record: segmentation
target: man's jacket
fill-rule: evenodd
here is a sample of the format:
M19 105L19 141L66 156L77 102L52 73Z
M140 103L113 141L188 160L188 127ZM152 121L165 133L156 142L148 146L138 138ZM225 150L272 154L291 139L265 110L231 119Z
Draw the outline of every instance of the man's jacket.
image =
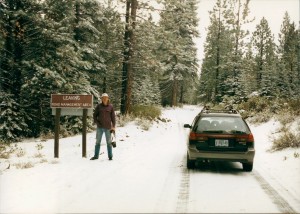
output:
M106 106L101 103L96 106L93 116L94 121L97 125L98 128L103 128L110 129L116 125L115 114L113 106L110 104L106 105Z

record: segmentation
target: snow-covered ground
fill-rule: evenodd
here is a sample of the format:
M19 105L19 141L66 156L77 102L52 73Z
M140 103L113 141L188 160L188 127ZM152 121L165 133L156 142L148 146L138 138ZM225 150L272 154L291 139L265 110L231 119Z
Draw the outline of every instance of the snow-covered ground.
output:
M278 190L281 194L290 204L294 206L298 213L300 212L300 159L299 155L300 153L300 149L287 149L280 151L272 152L268 152L272 146L271 138L276 135L280 126L279 122L273 119L268 122L257 126L251 126L251 129L254 135L256 145L255 170L260 172L260 173L272 186Z
M59 159L54 158L54 144L53 140L42 141L38 139L27 140L18 144L22 149L12 155L10 159L0 159L2 170L0 174L0 213L59 213L140 212L172 212L228 212L232 213L251 212L300 212L300 158L295 158L293 153L300 153L300 149L288 149L283 151L271 153L267 151L271 146L269 135L275 132L279 124L273 120L267 123L257 126L250 126L256 141L256 155L253 173L243 172L241 164L237 163L214 163L204 168L190 170L186 170L186 147L185 143L188 130L183 128L183 123L191 123L195 115L200 111L201 107L193 106L185 106L181 108L169 108L163 110L163 118L170 119L170 122L155 122L149 131L144 131L136 126L133 122L125 126L117 128L117 147L113 149L114 161L108 161L105 142L102 143L101 150L102 154L98 160L94 161L88 160L93 156L95 139L95 132L87 134L87 148L88 158L81 158L81 135L67 138L60 139L60 155ZM34 166L24 169L17 169L23 166ZM37 149L42 145L42 149Z

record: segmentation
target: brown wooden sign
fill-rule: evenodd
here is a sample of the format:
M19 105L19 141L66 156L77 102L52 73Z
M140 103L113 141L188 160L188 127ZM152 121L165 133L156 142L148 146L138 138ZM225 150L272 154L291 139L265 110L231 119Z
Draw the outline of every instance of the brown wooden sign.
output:
M52 94L51 97L51 108L81 108L86 109L93 108L93 95L89 95L73 94Z
M60 120L60 116L65 115L77 115L83 117L82 138L82 157L86 157L86 145L87 123L87 116L92 115L93 109L93 95L68 94L51 94L51 102L52 114L55 115L55 128L54 151L54 157L57 158L59 157L59 138L60 126L59 124Z

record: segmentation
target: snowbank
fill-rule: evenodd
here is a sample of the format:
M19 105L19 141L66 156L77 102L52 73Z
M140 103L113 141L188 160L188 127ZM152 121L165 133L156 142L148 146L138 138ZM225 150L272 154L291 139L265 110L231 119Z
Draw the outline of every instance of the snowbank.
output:
M95 139L95 132L87 134L87 150L88 158L81 158L81 135L60 139L60 159L54 159L54 144L53 140L42 141L38 139L30 139L18 144L20 149L9 159L0 159L1 165L5 166L0 173L0 213L22 213L105 212L175 212L174 208L182 187L182 179L181 174L185 167L184 160L186 151L185 142L188 130L182 128L184 123L190 123L201 108L196 106L186 106L182 108L172 108L164 109L162 117L170 120L170 122L155 122L149 131L144 131L133 123L129 123L124 127L117 127L117 146L114 150L114 161L108 161L105 143L102 143L99 160L90 162L89 158L93 156ZM251 129L254 134L256 145L256 154L254 168L260 174L299 212L300 208L300 158L295 158L293 153L300 153L300 149L289 149L272 153L267 151L271 146L269 135L274 134L279 126L278 122L272 120L267 123L257 126L251 125ZM200 177L205 175L197 174ZM206 172L205 176L209 176Z
M256 152L254 169L260 172L273 187L280 192L285 199L295 207L299 212L300 208L300 159L296 154L300 154L300 148L291 148L280 151L270 152L272 145L271 138L278 134L278 130L281 126L279 122L273 119L268 122L257 126L251 125L250 126L255 138L255 142Z

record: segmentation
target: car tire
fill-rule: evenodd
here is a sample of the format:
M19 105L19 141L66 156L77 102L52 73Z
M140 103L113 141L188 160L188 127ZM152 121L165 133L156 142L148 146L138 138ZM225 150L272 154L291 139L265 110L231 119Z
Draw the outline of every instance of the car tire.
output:
M251 172L253 168L253 163L242 163L243 167L243 170L249 172Z
M194 169L195 167L195 161L194 160L190 160L189 157L188 152L187 154L187 168L190 169Z

